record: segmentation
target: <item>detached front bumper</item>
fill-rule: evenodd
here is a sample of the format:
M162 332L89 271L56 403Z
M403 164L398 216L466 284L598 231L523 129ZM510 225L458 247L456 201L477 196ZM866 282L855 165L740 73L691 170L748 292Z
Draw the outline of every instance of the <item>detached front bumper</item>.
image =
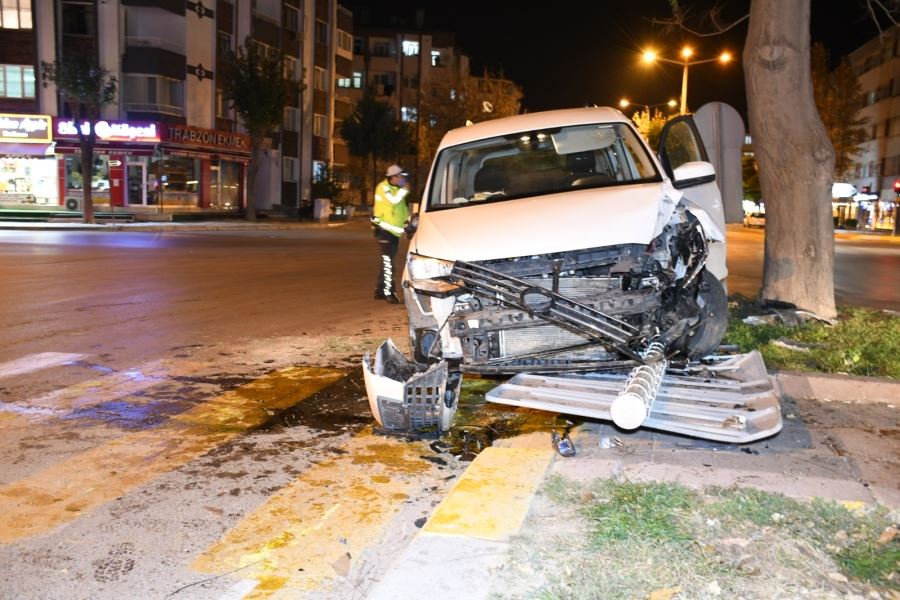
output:
M373 365L368 352L363 359L363 373L370 408L377 422L387 429L401 431L413 431L434 428L441 432L449 430L457 408L457 399L462 377L458 374L449 380L447 363L442 361L421 370L398 350L392 340L388 339L376 350Z

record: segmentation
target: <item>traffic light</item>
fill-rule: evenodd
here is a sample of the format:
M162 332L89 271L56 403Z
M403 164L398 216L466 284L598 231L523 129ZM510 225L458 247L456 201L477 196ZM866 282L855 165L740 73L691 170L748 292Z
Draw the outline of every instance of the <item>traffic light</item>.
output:
M900 179L895 179L893 183L893 189L895 193L895 194L900 195Z

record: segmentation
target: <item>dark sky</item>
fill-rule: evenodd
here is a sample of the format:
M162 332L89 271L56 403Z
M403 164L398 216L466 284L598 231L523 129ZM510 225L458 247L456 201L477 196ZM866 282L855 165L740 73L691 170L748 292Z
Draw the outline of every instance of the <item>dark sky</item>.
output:
M577 2L553 1L512 2L490 0L396 1L371 0L364 4L374 16L414 15L416 8L424 8L426 29L455 32L457 43L471 58L473 73L485 68L500 71L525 89L524 107L530 111L581 106L587 103L615 106L623 95L640 104L654 104L680 98L682 67L674 65L644 66L640 61L640 50L652 44L662 56L677 59L679 50L685 43L694 47L696 59L711 58L728 49L736 58L727 68L715 63L690 66L688 104L692 110L709 101L727 101L745 115L746 105L740 56L746 32L746 21L720 37L696 38L682 31L669 31L650 22L652 17L671 17L668 0L637 0ZM812 0L811 40L824 42L835 57L845 55L878 33L876 27L867 14L862 0ZM747 13L748 0L725 1L726 16L737 17ZM707 1L692 3L696 15L714 3ZM350 1L348 7L358 10Z

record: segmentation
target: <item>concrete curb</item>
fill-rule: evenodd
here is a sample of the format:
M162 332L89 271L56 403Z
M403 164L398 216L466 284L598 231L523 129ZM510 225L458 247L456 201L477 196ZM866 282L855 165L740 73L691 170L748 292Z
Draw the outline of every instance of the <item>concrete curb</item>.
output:
M780 371L769 374L778 395L796 399L812 399L827 402L866 403L872 402L890 404L900 401L900 382L892 379L821 373L813 373L790 371Z

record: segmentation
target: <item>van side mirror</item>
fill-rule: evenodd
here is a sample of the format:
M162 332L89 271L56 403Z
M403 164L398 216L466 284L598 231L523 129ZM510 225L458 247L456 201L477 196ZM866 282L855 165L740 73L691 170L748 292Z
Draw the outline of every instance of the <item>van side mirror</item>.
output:
M675 188L681 189L715 181L716 176L714 167L711 163L703 161L687 162L676 168L673 173L673 184Z

